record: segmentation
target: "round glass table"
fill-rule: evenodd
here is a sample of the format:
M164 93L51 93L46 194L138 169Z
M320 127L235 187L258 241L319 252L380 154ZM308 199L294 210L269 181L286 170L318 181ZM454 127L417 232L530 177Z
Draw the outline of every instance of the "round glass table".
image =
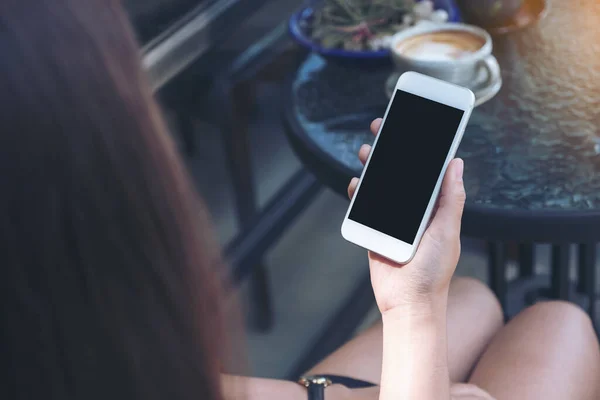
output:
M547 3L547 15L535 25L510 35L494 37L494 51L502 70L503 86L498 95L474 111L458 153L465 161L465 183L468 197L463 224L463 234L490 241L491 281L501 296L505 290L505 248L507 242L520 243L521 277L533 277L533 243L553 243L549 297L570 298L583 291L593 308L595 296L595 245L600 239L600 4L597 0L568 1L554 0ZM310 53L287 83L285 120L290 141L305 165L325 184L344 195L350 178L359 175L362 167L357 158L358 149L364 143L374 141L368 129L370 121L384 113L388 100L383 86L393 70L393 66L366 66L337 63ZM569 280L570 243L577 243L580 268L576 290Z

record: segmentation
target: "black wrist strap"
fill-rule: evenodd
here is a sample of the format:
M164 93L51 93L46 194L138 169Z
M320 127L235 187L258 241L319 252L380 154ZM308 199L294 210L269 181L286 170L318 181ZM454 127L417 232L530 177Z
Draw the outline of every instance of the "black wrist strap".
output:
M325 393L325 387L320 385L311 385L311 386L307 388L308 396L308 400L324 400L325 396L324 391Z
M325 400L325 388L331 385L332 383L328 378L319 376L307 376L299 379L298 383L306 387L308 395L308 400Z

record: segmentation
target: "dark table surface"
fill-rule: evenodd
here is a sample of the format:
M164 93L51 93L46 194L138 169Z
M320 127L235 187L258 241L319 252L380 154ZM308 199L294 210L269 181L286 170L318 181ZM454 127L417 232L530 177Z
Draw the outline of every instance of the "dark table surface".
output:
M494 38L495 54L501 66L504 86L496 97L475 110L458 153L465 161L465 181L468 199L464 225L469 234L490 238L558 242L600 240L600 3L595 0L549 1L547 15L535 25L519 32ZM290 136L297 151L312 170L334 189L344 194L349 178L359 175L361 167L356 155L360 146L373 140L368 130L370 120L383 114L387 104L383 85L392 71L392 66L365 69L328 62L316 55L309 55L289 83L290 92L286 113Z

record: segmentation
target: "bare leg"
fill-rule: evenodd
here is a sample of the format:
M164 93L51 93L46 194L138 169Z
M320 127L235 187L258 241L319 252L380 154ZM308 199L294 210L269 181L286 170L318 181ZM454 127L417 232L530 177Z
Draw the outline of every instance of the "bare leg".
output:
M562 400L566 399L577 400L597 399L599 394L597 381L600 376L600 353L597 339L589 317L576 306L565 302L549 302L534 305L517 316L496 336L478 364L471 378L471 382L484 389L499 400L527 399Z
M482 283L474 279L466 278L457 278L452 281L449 294L448 311L448 331L449 367L451 379L455 382L461 382L467 379L473 367L493 337L503 324L503 314L498 302L491 291ZM381 372L382 352L382 327L379 323L374 326L336 351L311 370L309 374L333 374L346 376L379 384Z

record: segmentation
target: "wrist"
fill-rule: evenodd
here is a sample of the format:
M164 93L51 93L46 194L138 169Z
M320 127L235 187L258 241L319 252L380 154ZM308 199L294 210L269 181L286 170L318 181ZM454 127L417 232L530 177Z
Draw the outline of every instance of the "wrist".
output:
M440 317L446 317L447 309L448 295L447 292L444 294L440 294L433 296L425 296L417 301L413 301L400 304L388 309L382 313L382 319L385 326L386 322L391 323L398 321L404 321L413 319L417 319L425 321L428 319L436 319Z
M303 388L304 394L303 399L314 400L351 400L352 390L343 385L337 384L333 384L328 376L317 375L311 377L311 375L302 377L298 382L300 388Z
M448 398L449 380L447 357L446 300L419 304L412 304L408 307L392 308L382 316L383 322L383 352L380 400L413 399L420 399L424 400Z

